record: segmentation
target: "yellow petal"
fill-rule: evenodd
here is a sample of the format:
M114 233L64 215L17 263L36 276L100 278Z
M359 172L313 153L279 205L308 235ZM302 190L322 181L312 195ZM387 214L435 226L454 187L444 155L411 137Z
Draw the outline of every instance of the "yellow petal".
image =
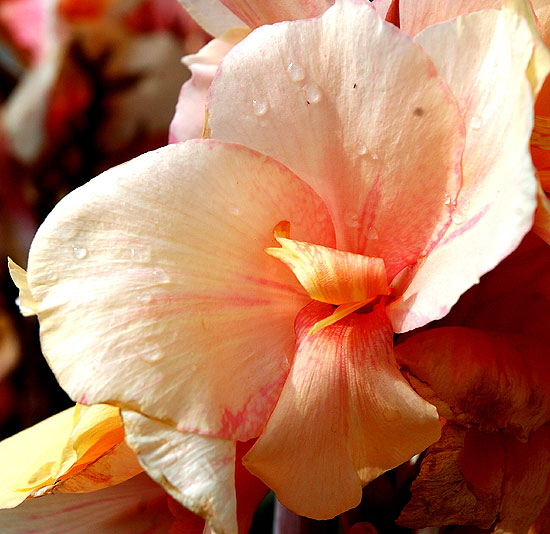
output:
M338 305L363 302L379 295L390 293L383 258L370 257L303 242L292 240L282 236L285 232L280 223L275 229L275 239L281 244L281 248L269 248L265 250L268 254L279 259L289 267L312 299L322 302Z
M10 508L18 505L28 497L48 493L54 490L69 491L90 491L122 482L142 471L135 456L123 443L123 433L118 409L105 405L83 406L77 405L5 440L0 443L0 508ZM80 476L80 480L68 482L75 476Z

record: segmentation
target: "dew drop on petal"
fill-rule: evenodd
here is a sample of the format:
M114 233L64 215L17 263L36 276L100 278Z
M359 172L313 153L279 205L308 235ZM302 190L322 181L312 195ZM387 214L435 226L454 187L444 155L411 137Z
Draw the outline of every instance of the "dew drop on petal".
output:
M130 255L131 259L139 263L146 263L150 261L151 257L151 252L150 248L146 247L134 247L130 249Z
M319 102L322 98L322 94L321 90L316 84L311 84L306 87L305 92L306 101L311 104L315 104Z
M367 239L374 240L380 239L379 238L379 234L377 230L374 226L370 226L367 233Z
M478 130L481 128L482 124L482 119L478 116L475 115L471 117L470 122L470 127L474 130Z
M451 199L451 195L447 193L445 196L444 203L446 206L450 206L452 201Z
M241 214L241 210L238 206L230 205L228 208L228 210L231 215L238 216Z
M350 213L346 215L345 219L345 223L348 227L353 228L359 228L360 226L359 216L355 213Z
M162 359L164 355L161 349L158 344L154 343L146 343L137 347L138 355L143 361L149 363L153 363L158 361Z
M365 143L363 141L359 140L356 145L357 153L361 156L365 155L367 152L367 147Z
M295 82L297 82L301 81L305 78L305 74L303 68L298 64L294 62L290 62L287 68L287 71L291 80Z
M87 249L84 247L73 246L73 254L76 259L83 259L87 257L88 253Z
M458 224L456 225L461 224L465 221L465 217L464 213L460 210L455 210L457 211L454 211L451 217L453 223Z
M167 272L162 269L155 269L153 272L153 277L155 282L161 284L165 284L170 282L170 277Z
M379 156L375 153L371 153L370 156L371 159L375 161L379 159Z
M140 293L137 298L138 301L143 304L147 304L151 302L152 298L152 295L149 293Z
M462 204L461 208L463 212L467 212L469 210L471 203L472 202L468 199Z
M268 106L266 102L260 100L254 99L252 101L252 105L253 111L256 116L264 116L268 109Z

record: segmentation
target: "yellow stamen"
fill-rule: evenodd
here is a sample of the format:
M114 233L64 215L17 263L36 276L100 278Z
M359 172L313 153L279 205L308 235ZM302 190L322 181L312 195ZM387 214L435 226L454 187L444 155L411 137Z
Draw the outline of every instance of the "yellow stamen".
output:
M333 324L373 301L377 297L373 297L365 301L339 305L332 314L324 319L317 321L308 333L308 337L318 332L324 328Z

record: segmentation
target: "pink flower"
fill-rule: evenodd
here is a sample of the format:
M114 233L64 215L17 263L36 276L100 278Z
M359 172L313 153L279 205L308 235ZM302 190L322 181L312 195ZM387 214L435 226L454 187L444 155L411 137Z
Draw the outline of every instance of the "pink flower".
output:
M147 154L107 172L62 200L38 231L29 256L28 287L20 280L24 298L39 315L44 353L69 395L83 403L109 402L121 407L127 440L152 478L160 482L174 498L200 515L220 534L237 532L234 480L236 443L255 440L242 460L246 467L276 492L280 501L295 512L315 518L329 518L359 503L362 485L419 452L440 436L436 409L417 395L401 375L393 354L393 334L415 328L445 315L461 294L514 249L531 226L536 202L536 181L528 150L533 102L525 72L532 56L532 35L525 23L508 10L483 12L431 27L415 41L381 19L367 3L350 0L339 1L319 18L260 27L224 57L208 103L210 139L175 144Z

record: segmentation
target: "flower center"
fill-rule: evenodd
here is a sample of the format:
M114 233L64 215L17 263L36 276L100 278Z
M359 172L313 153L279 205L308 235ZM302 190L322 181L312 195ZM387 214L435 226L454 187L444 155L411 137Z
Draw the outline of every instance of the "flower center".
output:
M364 256L331 248L290 239L290 222L281 220L274 228L274 237L281 246L265 249L265 252L285 263L291 270L312 299L337 306L332 315L316 323L308 334L311 335L343 318L373 301L380 295L391 295L391 289L388 284L384 262L382 258Z

